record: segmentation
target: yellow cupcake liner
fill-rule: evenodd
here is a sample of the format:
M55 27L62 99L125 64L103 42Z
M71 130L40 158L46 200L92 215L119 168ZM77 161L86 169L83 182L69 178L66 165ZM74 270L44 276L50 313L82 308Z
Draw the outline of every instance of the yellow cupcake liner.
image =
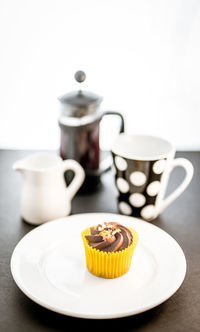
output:
M86 264L89 271L93 274L99 277L108 278L116 278L121 276L125 274L129 270L131 263L132 257L138 241L138 235L136 231L130 228L129 229L133 235L133 239L131 245L125 249L120 251L112 252L104 252L89 246L87 239L86 240L85 235L90 235L90 228L86 228L81 234L83 241L85 250Z

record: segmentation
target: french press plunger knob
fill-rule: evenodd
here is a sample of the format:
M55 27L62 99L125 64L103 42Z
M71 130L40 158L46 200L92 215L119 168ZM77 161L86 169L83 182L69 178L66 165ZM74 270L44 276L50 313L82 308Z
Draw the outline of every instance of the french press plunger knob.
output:
M77 82L81 83L85 81L86 77L86 76L85 72L81 71L77 71L74 76Z

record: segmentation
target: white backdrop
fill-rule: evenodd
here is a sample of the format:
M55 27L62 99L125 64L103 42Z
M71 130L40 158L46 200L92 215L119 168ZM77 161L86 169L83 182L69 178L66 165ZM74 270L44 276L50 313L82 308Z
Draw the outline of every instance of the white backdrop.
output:
M59 144L59 130L57 124L58 108L57 97L70 90L78 88L73 79L74 72L79 69L86 71L87 75L86 88L104 96L103 108L120 110L125 115L127 132L132 133L145 133L162 136L174 142L178 149L200 149L199 127L200 123L200 0L61 0L0 0L0 148L57 148ZM101 138L102 147L109 146L111 139L109 128L109 122L104 121L104 134Z

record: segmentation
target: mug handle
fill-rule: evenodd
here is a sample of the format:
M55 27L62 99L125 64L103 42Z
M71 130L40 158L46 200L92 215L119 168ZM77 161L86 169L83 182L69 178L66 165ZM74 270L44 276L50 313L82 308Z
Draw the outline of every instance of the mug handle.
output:
M120 125L120 131L119 131L120 133L124 132L125 128L124 130L125 126L124 119L121 113L114 111L105 111L102 115L101 120L104 116L109 115L118 115L116 116L120 117L121 122Z
M68 160L63 160L63 173L68 170L72 170L74 172L74 176L71 182L67 188L66 187L68 197L71 199L69 200L73 199L73 198L83 183L85 178L85 173L81 165L76 161L71 159L66 159Z
M180 196L189 184L193 176L194 169L192 163L188 160L184 158L177 158L173 160L172 161L170 167L169 173L171 173L174 168L179 166L184 168L186 173L185 176L185 177L180 185L165 199L161 202L161 207L159 213L162 213L166 208L168 206L176 199Z

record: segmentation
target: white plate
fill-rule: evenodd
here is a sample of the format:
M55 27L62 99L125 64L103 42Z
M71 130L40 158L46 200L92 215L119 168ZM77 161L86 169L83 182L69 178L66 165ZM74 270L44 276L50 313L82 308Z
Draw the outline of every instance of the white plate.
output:
M158 227L144 221L134 218L120 215L103 213L92 213L75 215L49 222L32 230L17 244L11 259L11 269L14 280L20 289L31 299L42 306L59 313L76 317L101 319L122 317L139 313L159 305L173 295L183 282L186 271L186 262L184 254L177 242L169 235ZM115 221L136 229L139 235L139 241L133 256L131 267L128 273L121 277L114 279L107 279L99 278L89 273L85 264L84 248L81 237L81 231L89 226L108 221Z

